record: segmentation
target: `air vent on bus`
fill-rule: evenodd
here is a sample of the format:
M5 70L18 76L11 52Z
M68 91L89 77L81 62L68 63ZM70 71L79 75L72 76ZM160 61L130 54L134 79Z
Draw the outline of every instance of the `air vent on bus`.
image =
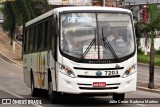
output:
M119 70L124 69L124 67L120 67L112 68L86 68L78 67L74 67L74 69L83 70Z
M79 87L80 89L91 90L105 90L114 89L118 89L118 87L111 87L99 88L87 87Z
M120 75L107 76L90 76L86 75L88 76L84 75L78 75L78 77L83 78L113 78L120 77Z
M120 83L114 83L110 84L106 84L107 86L116 85L120 85ZM90 86L88 85L92 86L92 84L79 83L76 84L81 85L87 85Z
M105 90L114 89L118 89L118 88L120 84L121 83L118 83L106 84L106 87L102 87L96 88L92 86L92 84L78 83L79 89L92 90Z

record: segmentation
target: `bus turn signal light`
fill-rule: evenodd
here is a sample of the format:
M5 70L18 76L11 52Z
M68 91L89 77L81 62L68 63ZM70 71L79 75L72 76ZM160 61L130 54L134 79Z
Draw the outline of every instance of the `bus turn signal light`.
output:
M73 78L75 78L75 75L73 71L68 67L64 65L60 64L59 63L60 72L64 74Z

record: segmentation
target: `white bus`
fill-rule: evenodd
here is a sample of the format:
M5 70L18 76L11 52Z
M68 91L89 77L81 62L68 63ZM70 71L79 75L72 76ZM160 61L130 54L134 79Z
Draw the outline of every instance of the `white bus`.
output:
M67 93L68 94L80 94L107 95L112 95L114 100L124 100L125 96L125 93L129 92L136 91L137 71L137 61L136 48L135 35L133 23L133 19L132 14L130 10L118 8L108 7L91 7L63 7L54 9L26 23L25 27L24 36L24 54L23 58L24 64L24 80L27 85L31 88L32 96L38 95L38 90L48 90L48 94L52 102L59 95ZM112 33L117 33L115 37Z

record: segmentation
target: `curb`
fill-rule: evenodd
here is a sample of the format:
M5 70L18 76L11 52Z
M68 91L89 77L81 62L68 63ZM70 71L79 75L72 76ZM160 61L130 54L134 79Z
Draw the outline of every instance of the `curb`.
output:
M17 65L23 67L23 65L16 62L6 56L0 52L0 57L4 60L10 63L12 63Z
M4 60L10 63L16 63L14 61L10 59L0 52L0 57Z
M149 64L141 63L138 62L137 65L140 65L149 67ZM155 68L160 69L160 67L158 66L154 66Z
M148 92L159 93L160 95L160 90L156 89L150 89L145 87L137 86L137 90L147 91Z

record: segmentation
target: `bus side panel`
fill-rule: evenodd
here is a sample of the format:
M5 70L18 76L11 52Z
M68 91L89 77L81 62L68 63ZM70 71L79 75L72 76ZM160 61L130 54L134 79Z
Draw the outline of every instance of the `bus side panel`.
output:
M28 87L27 80L27 68L26 59L24 55L23 57L23 74L24 82Z
M30 66L30 62L29 58L30 60L30 55L28 54L26 55L24 55L23 62L23 67L24 77L24 81L28 87L31 87L31 74L30 69L31 71Z
M56 62L52 54L52 51L50 51L50 66L52 79L53 89L53 91L56 91Z
M33 53L32 56L32 60L31 61L32 65L32 69L33 73L34 81L35 88L39 88L37 84L38 84L38 76L37 76L39 71L38 67L39 69L39 53Z
M35 88L44 89L48 89L48 69L49 65L48 67L47 62L48 57L47 59L48 52L46 51L42 52L39 52L32 55L32 67L34 74Z

